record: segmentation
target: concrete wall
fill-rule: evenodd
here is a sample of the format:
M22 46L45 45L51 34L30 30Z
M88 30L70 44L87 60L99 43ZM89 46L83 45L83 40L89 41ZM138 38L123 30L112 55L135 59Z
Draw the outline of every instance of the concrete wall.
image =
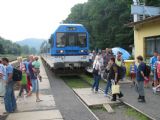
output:
M144 42L145 37L157 36L160 35L160 21L156 21L158 22L154 22L146 23L142 25L136 25L134 28L134 36L135 52L135 58L139 55L143 55L141 56L145 57L145 40Z

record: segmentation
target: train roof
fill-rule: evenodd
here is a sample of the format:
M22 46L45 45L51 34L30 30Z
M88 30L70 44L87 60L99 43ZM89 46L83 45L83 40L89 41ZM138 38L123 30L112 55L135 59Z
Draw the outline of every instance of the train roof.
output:
M81 24L59 24L59 25L53 34L57 32L87 32L86 28Z
M58 26L79 26L83 27L83 25L81 24L61 24Z

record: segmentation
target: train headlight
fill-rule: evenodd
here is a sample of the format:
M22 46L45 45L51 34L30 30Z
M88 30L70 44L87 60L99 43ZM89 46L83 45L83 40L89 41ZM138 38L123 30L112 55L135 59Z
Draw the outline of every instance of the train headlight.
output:
M60 50L60 53L64 53L64 51L62 50Z
M64 50L57 50L57 53L64 53Z
M85 51L83 50L79 51L82 53Z

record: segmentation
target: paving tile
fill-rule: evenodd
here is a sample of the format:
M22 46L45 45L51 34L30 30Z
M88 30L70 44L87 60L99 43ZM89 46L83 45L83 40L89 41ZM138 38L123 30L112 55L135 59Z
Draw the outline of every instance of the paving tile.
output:
M40 94L40 98L44 101L38 102L36 102L36 100L35 95L34 95L30 97L24 98L25 97L19 98L17 99L18 111L25 111L40 110L44 110L56 108L55 102L52 95L44 95Z
M16 113L10 114L7 118L7 120L63 120L63 119L59 111L57 110L50 110L46 111L36 111L32 112L34 111L30 112L26 112Z

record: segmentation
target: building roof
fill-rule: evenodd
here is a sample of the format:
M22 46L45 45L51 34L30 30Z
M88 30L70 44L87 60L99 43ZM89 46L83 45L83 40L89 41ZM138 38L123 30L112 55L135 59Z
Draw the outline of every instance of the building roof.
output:
M160 15L157 16L149 17L143 20L135 22L132 22L126 25L129 27L133 27L137 25L141 25L147 23L153 22L156 21L160 21Z

